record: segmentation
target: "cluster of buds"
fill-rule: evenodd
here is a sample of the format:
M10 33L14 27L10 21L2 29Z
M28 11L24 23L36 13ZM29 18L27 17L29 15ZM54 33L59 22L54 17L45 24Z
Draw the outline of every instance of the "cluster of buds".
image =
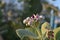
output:
M38 22L42 19L43 19L45 18L41 15L35 14L37 15L33 14L33 16L29 17L27 17L27 18L23 20L23 23L29 26L33 25L35 23L33 22Z
M49 40L51 37L53 40L54 36L54 32L52 31L48 31L48 36Z

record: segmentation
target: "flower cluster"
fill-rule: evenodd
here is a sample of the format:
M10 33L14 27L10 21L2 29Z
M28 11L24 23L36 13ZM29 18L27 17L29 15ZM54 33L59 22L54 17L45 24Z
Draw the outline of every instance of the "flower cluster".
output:
M41 15L35 14L37 15L33 14L33 16L29 17L27 17L27 18L23 20L23 23L29 26L33 25L35 23L33 22L38 22L42 19L43 19L45 18Z

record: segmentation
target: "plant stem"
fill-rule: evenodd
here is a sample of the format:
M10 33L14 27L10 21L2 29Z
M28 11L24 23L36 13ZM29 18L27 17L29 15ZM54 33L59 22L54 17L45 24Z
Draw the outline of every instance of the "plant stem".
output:
M40 39L41 40L42 40L42 36L39 30L40 29L35 28L37 32Z

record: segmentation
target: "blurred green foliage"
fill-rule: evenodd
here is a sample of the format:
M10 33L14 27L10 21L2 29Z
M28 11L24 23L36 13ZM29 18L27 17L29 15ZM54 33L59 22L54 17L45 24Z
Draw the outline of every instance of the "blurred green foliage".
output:
M2 13L0 8L0 25L2 22Z

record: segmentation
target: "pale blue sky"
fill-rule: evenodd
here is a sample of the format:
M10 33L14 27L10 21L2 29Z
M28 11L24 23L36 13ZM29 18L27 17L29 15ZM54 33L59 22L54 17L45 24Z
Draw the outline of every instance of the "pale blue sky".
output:
M51 4L52 4L60 9L60 0L53 1L51 0L46 0Z

